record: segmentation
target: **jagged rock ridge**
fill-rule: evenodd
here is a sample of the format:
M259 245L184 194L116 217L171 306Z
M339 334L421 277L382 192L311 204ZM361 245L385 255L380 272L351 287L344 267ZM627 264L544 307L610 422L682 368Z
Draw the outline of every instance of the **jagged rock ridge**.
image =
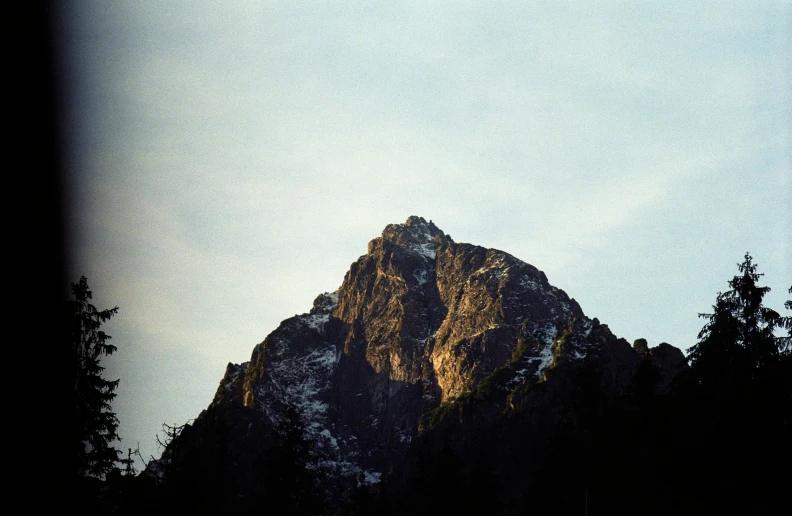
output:
M421 429L421 417L477 388L483 380L497 377L495 388L510 392L509 403L516 403L515 394L547 378L549 372L587 359L600 361L606 387L615 392L627 385L642 357L650 357L663 374L662 389L684 364L684 356L672 346L634 350L622 339L618 339L602 324L585 316L579 305L563 291L551 285L542 271L502 251L455 242L430 221L412 215L404 224L391 224L368 245L368 252L352 264L338 291L319 295L309 313L287 319L253 350L250 362L229 365L213 402L213 407L245 407L259 411L273 423L286 405L296 406L310 435L316 442L316 462L324 475L342 482L375 484L397 467Z

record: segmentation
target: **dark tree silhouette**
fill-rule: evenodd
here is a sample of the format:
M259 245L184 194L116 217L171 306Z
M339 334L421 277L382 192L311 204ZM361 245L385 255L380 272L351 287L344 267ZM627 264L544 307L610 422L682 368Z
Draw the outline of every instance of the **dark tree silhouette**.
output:
M141 457L140 450L139 449L139 444L135 451L128 447L128 453L126 458L118 460L122 467L123 474L126 476L135 476L138 472L135 466L135 461L134 456Z
M770 291L769 287L758 286L757 282L764 275L757 272L757 266L748 252L744 260L738 267L741 273L728 282L731 290L718 294L713 314L698 314L708 321L699 334L699 342L688 350L690 363L699 383L710 381L721 383L729 380L727 373L755 376L756 372L767 366L778 363L788 347L782 337L775 335L776 330L790 325L788 317L781 317L778 312L762 305L763 298Z
M683 379L680 391L684 409L679 416L689 430L691 447L686 450L688 472L692 478L705 479L691 495L692 510L716 513L727 510L755 514L773 513L772 508L782 501L788 476L778 475L773 465L787 464L790 459L790 442L788 438L792 429L792 377L788 339L776 333L790 326L790 320L762 304L764 297L771 289L757 284L762 275L747 252L744 261L738 265L740 273L729 281L730 290L717 296L713 314L699 314L707 320L699 335L699 342L689 349L690 369Z
M188 426L189 422L182 425L169 425L166 423L162 423L162 430L165 436L161 439L159 435L156 435L156 440L158 447L164 451L158 461L152 456L149 463L155 463L155 468L166 480L171 473L174 465L174 457L177 453L177 439Z
M104 368L100 365L101 357L113 354L117 348L107 342L112 338L99 328L118 312L118 308L99 310L89 302L93 296L83 275L78 283L72 284L73 299L67 302L70 340L74 372L74 402L73 441L75 448L76 468L79 475L103 479L117 467L121 452L112 445L119 439L117 432L118 420L111 406L119 380L106 380L102 375Z

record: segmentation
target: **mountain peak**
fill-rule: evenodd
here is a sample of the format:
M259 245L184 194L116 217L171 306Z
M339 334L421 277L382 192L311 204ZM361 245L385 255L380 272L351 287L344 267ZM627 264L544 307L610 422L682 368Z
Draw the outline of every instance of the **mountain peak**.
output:
M304 466L318 475L321 488L336 504L329 513L342 515L356 488L407 478L415 454L443 442L484 443L519 434L518 443L531 443L520 464L503 463L514 471L534 472L563 414L573 414L578 373L585 372L586 388L614 399L630 387L633 376L648 359L660 375L655 392L665 392L686 361L681 351L666 345L635 350L596 319L590 319L564 291L550 284L542 271L502 251L454 241L430 221L411 215L404 223L389 225L369 243L368 252L352 263L338 292L318 295L310 312L286 319L253 350L249 363L229 366L210 407L178 441L183 457L216 456L213 448L205 455L190 454L223 435L227 436L225 466L206 468L231 474L228 496L235 499L243 482L256 504L262 492L248 480L256 478L276 430L284 424L297 428L312 445ZM523 491L525 478L517 476L518 481L504 484L501 494ZM152 461L146 470L155 476L162 462ZM166 461L175 456L176 445L170 444Z
M453 240L435 225L431 220L427 222L423 217L413 215L408 218L404 224L391 224L387 225L382 234L382 240L386 241L405 248L431 259L435 259L437 248L442 244L453 243Z

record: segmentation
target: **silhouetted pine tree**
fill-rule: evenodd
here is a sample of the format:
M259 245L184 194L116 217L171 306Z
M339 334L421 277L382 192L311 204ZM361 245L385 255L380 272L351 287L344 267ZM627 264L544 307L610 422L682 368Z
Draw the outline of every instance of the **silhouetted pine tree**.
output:
M778 475L776 466L788 463L790 455L789 437L791 429L792 393L789 353L784 337L776 334L777 330L788 327L789 319L762 305L763 298L771 289L757 284L761 276L748 253L738 267L740 273L729 282L730 290L718 294L713 314L699 314L708 320L699 335L699 342L689 349L690 368L681 385L683 411L681 416L690 432L692 445L686 452L685 467L690 476L697 479L697 489L692 491L689 509L711 513L728 510L756 514L773 513L773 507L781 501L789 475Z
M74 403L73 440L75 451L77 472L83 476L102 478L116 468L121 452L111 444L119 439L117 434L118 418L110 407L120 380L105 380L102 375L104 369L100 364L101 358L112 354L117 348L107 342L112 338L99 328L118 312L118 308L99 310L89 302L92 296L84 275L77 284L72 284L73 300L68 301L69 330L74 372Z
M711 358L716 357L716 363L721 366L742 362L750 374L765 366L778 362L784 352L781 338L775 335L775 330L790 324L774 310L762 305L763 298L770 291L769 287L758 286L757 281L764 275L757 272L757 267L753 262L750 254L746 253L744 262L737 265L741 274L729 281L730 290L718 294L713 314L699 314L708 320L699 335L700 342L689 349L691 366L699 369L709 367ZM725 358L727 363L721 362Z
M120 459L119 461L123 469L122 469L124 476L134 476L137 474L137 470L134 465L135 461L133 457L134 454L140 455L139 446L134 453L129 447L127 457L124 459Z

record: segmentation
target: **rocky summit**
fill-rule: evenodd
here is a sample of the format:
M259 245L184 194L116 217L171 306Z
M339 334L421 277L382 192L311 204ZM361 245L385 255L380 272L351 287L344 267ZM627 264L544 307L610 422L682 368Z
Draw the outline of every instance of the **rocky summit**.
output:
M385 479L397 483L415 469L416 447L443 442L461 449L469 440L497 436L496 421L511 414L531 423L520 427L532 436L536 451L546 444L574 396L573 379L585 367L596 372L598 390L614 397L627 390L642 364L649 364L659 377L651 388L660 393L686 364L683 353L666 343L651 349L643 340L633 346L612 334L606 325L586 316L577 302L551 283L542 271L503 251L455 242L432 222L413 215L401 224L392 224L368 244L368 251L351 265L338 291L318 295L308 313L285 320L253 350L249 363L229 364L211 406L190 427L192 446L201 447L212 421L222 420L235 431L226 432L227 446L240 456L253 454L252 446L267 446L255 429L275 428L290 411L298 415L305 438L311 441L310 464L329 497L340 500L360 486L376 489ZM493 444L482 447L498 455Z

